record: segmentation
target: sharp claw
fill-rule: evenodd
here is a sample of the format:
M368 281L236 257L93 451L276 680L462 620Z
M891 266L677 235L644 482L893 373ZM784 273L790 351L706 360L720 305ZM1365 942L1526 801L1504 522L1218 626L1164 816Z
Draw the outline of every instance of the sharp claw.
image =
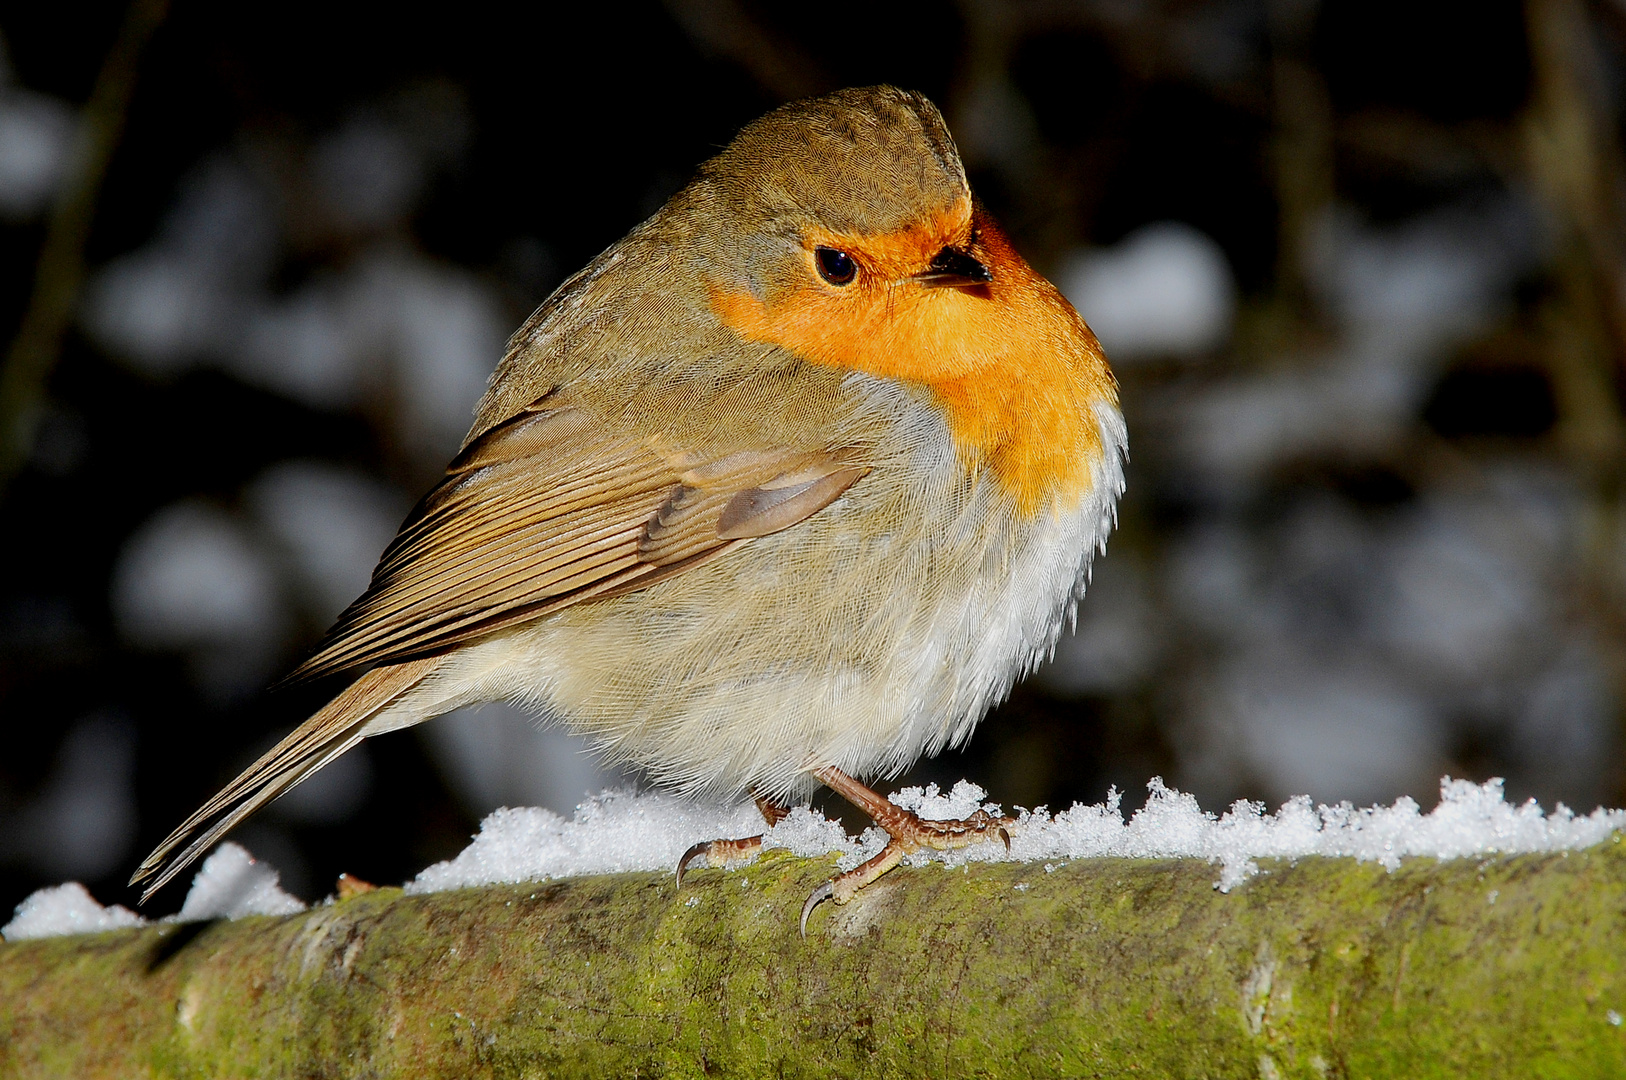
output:
M676 881L676 888L680 890L685 872L690 863L700 856L707 854L712 842L701 842L695 844L688 849L680 859L677 865L675 873Z
M801 935L805 940L807 922L812 912L820 903L833 898L833 881L827 881L822 883L811 893L804 905L800 919L800 929Z
M999 827L999 836L1003 841L1006 851L1010 852L1012 844L1011 839L1008 829L1004 826Z

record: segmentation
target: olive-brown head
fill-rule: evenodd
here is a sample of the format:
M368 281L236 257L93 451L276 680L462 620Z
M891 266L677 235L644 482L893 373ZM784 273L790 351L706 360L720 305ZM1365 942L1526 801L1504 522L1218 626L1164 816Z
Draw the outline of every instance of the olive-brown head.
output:
M944 412L966 466L986 468L1024 514L1074 504L1090 483L1091 467L1101 451L1096 405L1116 402L1116 386L1095 338L1060 292L1024 262L972 196L961 161L939 112L924 96L887 86L852 89L785 106L748 125L668 209L693 222L694 251L711 310L740 338L778 346L807 361L927 387Z

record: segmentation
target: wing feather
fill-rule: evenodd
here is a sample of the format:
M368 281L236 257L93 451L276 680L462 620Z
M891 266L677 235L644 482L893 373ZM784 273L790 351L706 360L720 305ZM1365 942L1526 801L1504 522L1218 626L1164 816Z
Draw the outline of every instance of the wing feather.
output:
M675 448L656 438L630 433L549 395L470 443L453 461L443 482L419 504L385 552L367 591L343 613L315 654L289 677L295 679L430 654L585 600L625 594L715 559L735 544L792 526L835 500L866 471L840 450L781 447Z

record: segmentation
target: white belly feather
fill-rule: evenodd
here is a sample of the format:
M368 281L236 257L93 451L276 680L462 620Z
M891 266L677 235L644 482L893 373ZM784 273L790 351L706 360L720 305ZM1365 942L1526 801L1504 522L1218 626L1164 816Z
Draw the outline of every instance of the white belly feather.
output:
M920 757L963 742L983 715L1050 652L1083 591L1093 554L1104 546L1123 485L1124 421L1110 403L1096 406L1102 454L1092 470L1092 485L1077 504L1020 521L990 480L966 481L940 414L887 383L855 375L870 406L892 414L891 473L882 485L880 468L821 513L787 531L750 542L706 566L626 597L578 606L450 654L439 671L368 724L372 735L475 701L505 698L522 702L590 738L609 759L637 764L659 782L686 793L728 796L753 790L782 800L804 796L818 787L805 768L828 763L861 778L896 775Z

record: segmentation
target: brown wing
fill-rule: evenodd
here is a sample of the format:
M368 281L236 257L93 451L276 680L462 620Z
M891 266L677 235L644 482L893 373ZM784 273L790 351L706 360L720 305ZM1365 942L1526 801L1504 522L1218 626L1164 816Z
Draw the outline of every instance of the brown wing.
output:
M588 412L546 398L472 442L450 465L446 479L419 504L384 554L367 591L345 611L315 654L289 677L299 679L431 653L588 599L624 594L710 560L742 541L788 528L828 505L867 471L838 450L748 449L711 457L633 434L612 432Z

